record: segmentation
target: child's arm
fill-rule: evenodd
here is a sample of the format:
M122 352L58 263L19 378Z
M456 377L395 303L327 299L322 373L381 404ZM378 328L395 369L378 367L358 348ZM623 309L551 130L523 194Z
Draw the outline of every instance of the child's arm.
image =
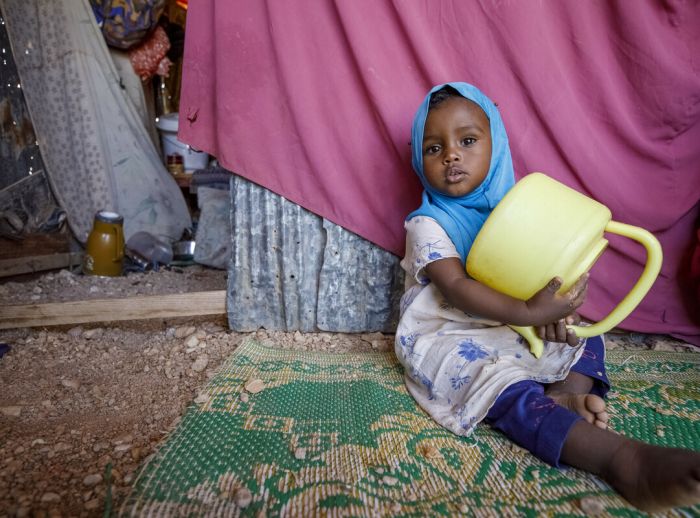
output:
M497 291L475 280L468 277L459 259L455 258L446 258L431 262L424 269L428 276L451 305L467 313L508 324L520 326L545 326L561 320L574 312L584 301L587 288L588 274L583 275L566 294L556 294L562 282L559 278L552 279L548 284L527 301L522 301Z

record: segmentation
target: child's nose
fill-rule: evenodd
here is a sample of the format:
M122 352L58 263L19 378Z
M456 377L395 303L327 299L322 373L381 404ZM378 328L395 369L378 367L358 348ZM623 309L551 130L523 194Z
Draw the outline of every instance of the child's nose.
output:
M461 157L459 153L455 147L450 147L445 150L444 159L444 163L450 163L456 161L460 161Z

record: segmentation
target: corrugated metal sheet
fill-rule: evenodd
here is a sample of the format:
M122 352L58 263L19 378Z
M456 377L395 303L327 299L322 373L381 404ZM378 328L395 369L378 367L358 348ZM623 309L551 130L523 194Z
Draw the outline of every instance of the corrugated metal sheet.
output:
M354 332L395 331L398 315L398 303L403 287L403 273L399 265L399 258L352 233L251 182L234 175L230 184L231 202L232 253L228 273L228 316L230 328L239 331L250 331L263 327L270 330Z

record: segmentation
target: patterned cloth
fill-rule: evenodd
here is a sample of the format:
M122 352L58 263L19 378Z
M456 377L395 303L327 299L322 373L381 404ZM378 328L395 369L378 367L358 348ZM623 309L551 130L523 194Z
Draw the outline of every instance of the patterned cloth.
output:
M162 27L158 26L148 37L145 41L136 47L129 50L129 57L135 72L138 74L142 81L150 79L153 75L168 76L169 70L172 63L168 58L167 54L170 48L170 42L166 33Z
M91 6L106 41L110 46L124 50L129 49L141 43L156 25L165 7L165 0L90 0Z
M52 191L60 205L66 212L71 231L79 241L85 242L92 227L95 213L101 209L116 212L124 217L125 240L140 231L147 231L157 237L171 241L178 240L184 230L193 224L182 192L167 169L143 122L144 118L132 96L140 86L132 81L133 69L120 61L116 67L87 2L47 2L39 0L3 0L2 5L12 48L27 49L15 54L18 72L22 80L22 90L26 99Z
M537 359L529 353L527 343L516 333L505 325L464 313L450 305L425 275L424 269L427 264L439 259L459 256L455 246L435 220L420 215L406 222L407 240L406 255L401 263L406 273L407 290L401 301L401 317L396 335L395 351L406 372L406 387L422 408L444 427L459 435L469 435L477 424L483 419L500 394L509 386L523 380L551 383L565 378L584 351L583 346L571 347L566 344L545 342L542 357Z

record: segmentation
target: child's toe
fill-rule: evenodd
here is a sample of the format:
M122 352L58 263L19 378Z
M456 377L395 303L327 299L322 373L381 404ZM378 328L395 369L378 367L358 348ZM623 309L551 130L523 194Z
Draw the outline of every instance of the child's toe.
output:
M606 405L604 400L598 396L594 395L587 395L586 400L586 406L589 411L595 414L599 414L604 412L606 408Z

